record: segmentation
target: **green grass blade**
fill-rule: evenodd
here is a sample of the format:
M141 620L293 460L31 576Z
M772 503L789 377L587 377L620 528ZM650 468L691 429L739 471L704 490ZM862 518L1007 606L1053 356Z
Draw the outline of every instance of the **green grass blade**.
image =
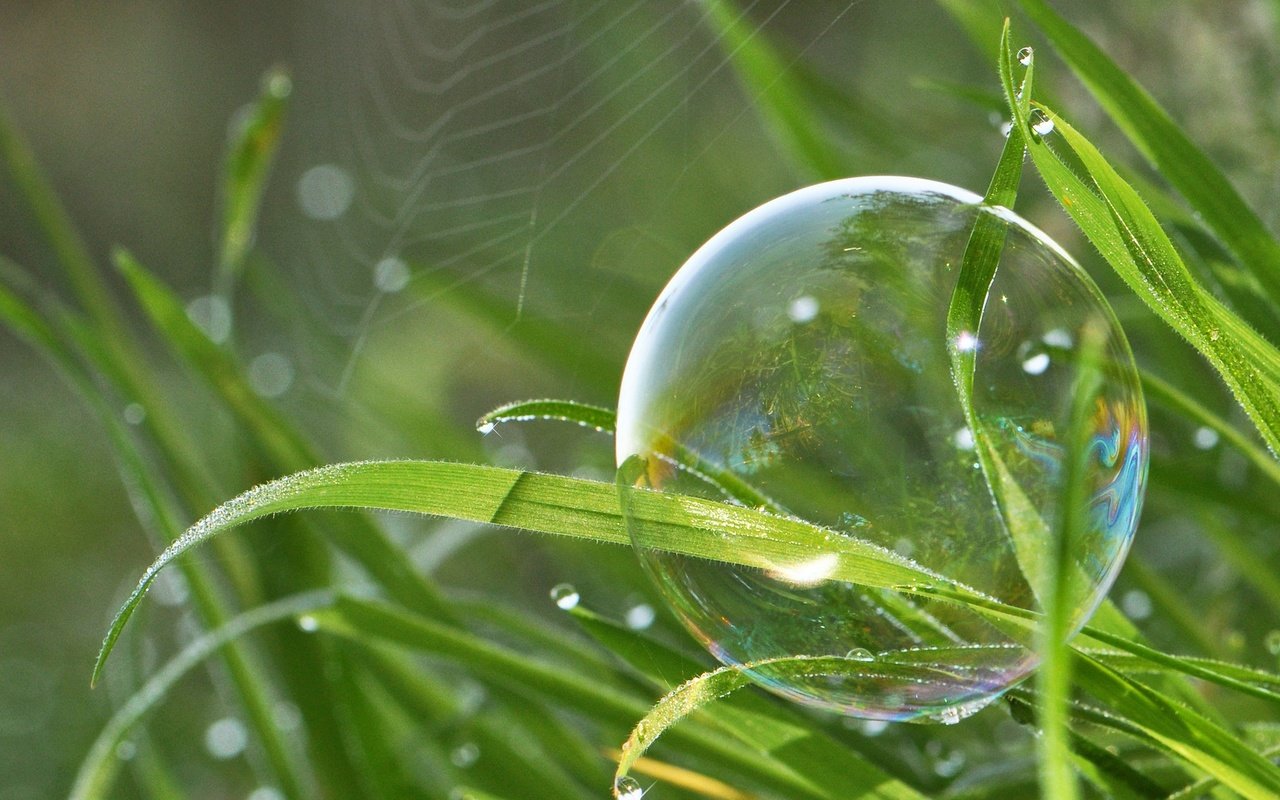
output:
M580 674L532 657L522 651L506 648L383 604L343 598L331 609L314 615L320 630L365 642L372 640L392 643L466 664L470 670L524 695L536 695L610 725L629 726L648 710L648 701L600 684L596 676ZM685 726L676 735L682 749L716 761L784 792L785 796L831 800L807 778L759 758L726 740L722 733L697 726Z
M1071 763L1068 730L1068 705L1071 688L1071 659L1067 643L1071 610L1077 593L1073 555L1089 506L1086 483L1087 460L1094 457L1089 444L1090 418L1094 410L1094 402L1103 380L1099 363L1106 333L1096 326L1086 326L1081 335L1077 375L1072 390L1072 410L1065 444L1068 455L1064 463L1060 518L1053 540L1045 551L1049 581L1042 599L1043 613L1039 650L1042 659L1037 678L1037 685L1042 696L1040 721L1042 732L1038 741L1042 795L1057 800L1072 800L1080 794Z
M1280 463L1249 437L1189 395L1148 371L1142 370L1141 376L1145 393L1152 399L1173 411L1218 433L1224 442L1228 444L1248 459L1268 479L1280 485Z
M570 422L602 432L612 433L615 429L616 415L612 409L573 401L547 400L518 401L501 406L480 417L476 423L476 428L484 434L500 423L539 420L553 420Z
M99 733L79 768L69 796L73 800L85 800L108 796L112 780L120 765L116 749L122 738L163 700L178 681L221 649L258 628L323 608L333 603L333 595L325 590L285 598L244 613L230 620L214 631L204 634L188 645L176 656L153 674L115 713Z
M227 293L242 267L247 253L252 244L261 200L282 132L285 113L292 87L289 75L283 69L272 69L263 76L260 97L237 122L224 165L221 187L221 233L218 259L219 269L217 280L223 294Z
M1186 198L1202 219L1266 290L1273 303L1280 303L1280 245L1221 172L1148 93L1121 69L1105 52L1051 8L1045 0L1018 0L1018 4L1049 38L1056 49L1107 112L1158 171Z
M304 439L275 408L254 393L230 356L207 338L186 315L183 305L171 291L125 251L117 250L115 260L146 313L168 342L196 371L208 381L229 408L253 436L265 455L280 471L291 472L312 466L321 460ZM401 550L390 543L382 532L368 523L357 523L330 528L326 531L335 544L354 558L395 597L409 606L447 615L446 605L435 589L416 573Z
M1030 154L1047 186L1114 270L1148 306L1206 357L1223 378L1262 435L1272 453L1280 451L1280 353L1195 281L1162 229L1136 192L1122 179L1093 145L1051 110L1037 105L1055 125L1052 136L1064 142L1076 153L1092 180L1092 187L1079 178L1041 136L1032 137L1026 113L1016 108L1017 124L1028 138Z
M332 465L282 478L254 489L220 506L186 531L148 569L109 629L93 673L96 679L124 624L160 570L182 553L230 527L276 513L307 508L358 508L408 511L619 544L628 544L616 484L486 466L424 461L390 461ZM831 577L887 590L922 583L952 586L962 595L976 594L887 550L792 519L702 499L633 489L626 492L632 512L648 527L654 544L686 555L731 561L768 569L805 561L815 552L832 552Z
M844 157L814 122L815 117L802 99L803 94L787 62L768 42L759 28L753 27L745 13L729 0L699 0L706 9L718 42L726 51L752 100L752 105L762 116L767 128L781 146L781 150L801 168L820 179L833 179L846 176L848 172Z

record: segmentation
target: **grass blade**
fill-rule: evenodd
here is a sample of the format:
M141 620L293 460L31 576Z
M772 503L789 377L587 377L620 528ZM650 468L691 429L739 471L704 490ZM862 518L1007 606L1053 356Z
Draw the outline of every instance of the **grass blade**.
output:
M517 401L498 407L479 418L476 423L477 430L486 434L499 423L539 420L554 420L570 422L602 432L612 433L615 429L616 415L612 409L573 401L555 400Z
M1105 52L1053 10L1045 0L1018 0L1018 4L1044 33L1106 111L1157 170L1187 199L1205 222L1266 291L1272 303L1280 303L1280 245L1221 172L1145 90L1116 65Z
M283 128L285 110L292 87L289 75L283 69L273 69L263 77L260 97L238 121L224 166L221 190L221 235L218 259L217 281L222 294L227 294L243 265L245 257L252 243L262 196Z
M125 623L161 569L182 553L230 527L276 513L306 508L341 507L407 511L576 537L612 544L629 544L615 484L493 467L428 461L390 461L332 465L282 478L254 489L220 506L186 531L148 569L109 629L94 671L95 680ZM648 526L656 544L690 556L743 562L767 569L804 561L820 548L833 552L832 577L888 590L922 582L956 587L963 595L972 592L887 550L792 519L696 498L631 489L626 492L633 512Z
M146 715L159 704L178 681L222 648L260 627L286 620L331 605L334 596L325 590L288 597L252 610L233 618L217 629L199 637L150 677L145 684L118 709L99 733L79 768L69 796L73 800L84 800L107 796L114 775L120 764L115 751L122 738Z
M1092 187L1079 178L1041 136L1031 134L1028 113L1015 107L1016 124L1027 137L1032 158L1050 190L1114 270L1155 313L1189 341L1214 366L1257 427L1272 452L1280 452L1280 352L1195 281L1168 238L1139 196L1116 172L1092 144L1050 109L1036 105L1054 125L1053 130L1077 155L1092 180Z

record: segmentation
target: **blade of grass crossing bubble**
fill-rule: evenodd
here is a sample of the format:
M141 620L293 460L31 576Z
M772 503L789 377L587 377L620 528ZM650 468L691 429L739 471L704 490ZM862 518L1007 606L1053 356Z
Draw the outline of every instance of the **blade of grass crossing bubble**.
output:
M741 741L744 746L779 760L838 796L861 793L873 778L885 795L901 798L919 798L919 794L904 781L910 770L900 765L898 755L883 748L869 747L865 750L852 750L821 732L791 708L779 705L759 695L749 694L736 696L735 703L717 704L705 707L706 718L726 734ZM578 623L600 643L646 677L649 683L666 693L674 689L685 676L697 673L704 668L696 662L671 650L663 644L639 634L578 605L571 612Z
M289 476L256 488L221 506L191 527L152 564L113 623L104 642L95 676L128 618L162 567L190 548L231 527L275 513L306 508L339 507L410 511L619 544L630 543L623 525L616 484L494 467L438 462L391 461L338 464ZM880 547L846 537L832 537L829 532L801 521L691 497L630 489L626 494L634 519L648 527L655 545L698 557L735 561L766 568L808 558L817 548L837 554L832 577L886 590L922 582L951 587L965 595L973 592Z
M1031 139L1029 149L1040 174L1052 192L1115 271L1148 306L1203 354L1221 375L1274 453L1280 444L1280 353L1193 280L1161 228L1130 186L1123 182L1100 154L1085 138L1049 109L1037 105L1054 124L1054 131L1077 155L1093 180L1093 188L1085 184L1042 139ZM1029 135L1027 115L1019 113L1018 124Z
M1042 732L1038 740L1042 793L1053 800L1073 800L1079 793L1070 757L1067 707L1071 683L1071 658L1067 643L1070 615L1076 598L1074 544L1083 528L1089 504L1086 487L1087 461L1095 454L1089 438L1089 422L1102 381L1100 362L1105 333L1099 326L1086 324L1080 337L1076 377L1072 390L1070 426L1067 432L1059 520L1053 539L1046 550L1048 582L1041 600L1043 611L1039 649L1042 658L1036 680L1042 697L1040 721Z
M1016 0L1021 7L1050 40L1057 51L1082 80L1102 106L1158 171L1184 196L1205 222L1266 290L1273 303L1280 303L1280 245L1211 160L1198 148L1157 102L1104 52L1042 0Z

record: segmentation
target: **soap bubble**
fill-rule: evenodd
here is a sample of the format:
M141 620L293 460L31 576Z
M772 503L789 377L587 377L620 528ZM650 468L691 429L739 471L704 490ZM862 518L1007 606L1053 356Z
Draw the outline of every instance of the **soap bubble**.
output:
M666 287L640 330L621 383L616 440L620 479L636 486L779 511L827 528L834 544L843 536L861 540L1008 604L1035 610L1038 573L1060 519L1068 454L1082 465L1083 507L1073 546L1068 588L1071 630L1077 631L1103 598L1127 552L1140 510L1147 465L1146 414L1131 353L1110 309L1089 277L1051 240L1007 209L982 205L981 197L945 184L909 178L867 177L820 184L772 201L737 220L696 252ZM747 673L762 686L799 702L869 719L955 722L993 700L1036 667L1036 655L963 605L831 579L837 548L769 569L673 554L659 545L671 531L628 513L627 526L643 565L683 624L723 663L739 665L791 655L855 657L847 675L790 676L780 667L754 663ZM978 328L947 337L947 313L970 233L981 217L995 220L1006 238ZM973 433L951 373L953 354L974 356L973 413L982 438ZM1038 522L1041 539L1013 535L1006 520ZM1088 442L1085 453L1066 453L1070 442ZM1006 475L999 492L987 469ZM992 467L981 466L984 439ZM1077 386L1093 393L1078 400Z

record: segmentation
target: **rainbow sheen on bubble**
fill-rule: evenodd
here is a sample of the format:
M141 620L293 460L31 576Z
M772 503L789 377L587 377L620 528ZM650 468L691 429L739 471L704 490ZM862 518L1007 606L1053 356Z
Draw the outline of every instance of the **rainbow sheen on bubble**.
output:
M1146 413L1135 366L1123 333L1097 287L1060 247L1015 214L950 185L910 178L869 176L805 188L759 207L725 228L692 256L663 291L638 334L623 377L616 438L620 472L637 487L775 509L884 548L1005 603L1035 610L1038 550L1010 532L1008 498L1017 493L1020 514L1052 532L1063 514L1065 468L1073 408L1088 408L1082 525L1073 544L1071 577L1072 629L1077 630L1102 601L1128 550L1141 508L1147 465ZM678 555L660 549L644 520L628 516L628 531L644 566L684 625L723 663L740 665L789 655L842 656L857 664L849 675L792 677L760 664L748 673L763 686L795 701L869 719L954 722L983 707L1035 668L1036 655L964 606L827 579L835 555L816 551L803 560L763 569ZM982 214L999 222L1006 239L977 330L947 337L947 313L970 234ZM980 434L969 429L951 370L956 349L974 353L973 408ZM995 490L975 450L985 441L1004 476L1003 492ZM1081 355L1085 336L1097 344L1089 368ZM1098 387L1082 406L1074 395L1081 384ZM1101 381L1077 381L1084 368L1101 369Z

